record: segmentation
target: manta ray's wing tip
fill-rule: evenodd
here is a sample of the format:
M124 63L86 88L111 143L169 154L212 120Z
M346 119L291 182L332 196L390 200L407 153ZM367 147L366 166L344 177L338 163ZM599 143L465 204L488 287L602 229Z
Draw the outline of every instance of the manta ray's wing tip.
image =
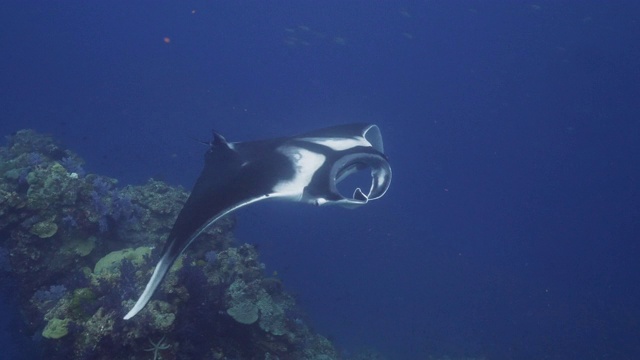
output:
M131 310L122 319L127 320L133 317L141 311L147 304L150 301L153 294L160 284L162 280L175 260L179 256L179 252L171 256L170 246L167 251L160 259L151 277L144 290Z
M143 297L136 302L136 303L132 309L123 317L124 320L128 320L130 319L139 313L144 307L148 301L148 299L143 299Z

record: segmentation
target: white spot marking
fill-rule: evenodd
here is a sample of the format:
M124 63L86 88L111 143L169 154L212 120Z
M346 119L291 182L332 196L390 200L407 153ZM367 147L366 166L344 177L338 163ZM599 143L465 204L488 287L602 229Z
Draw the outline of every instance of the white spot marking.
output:
M361 137L354 137L352 138L305 138L301 139L301 140L325 146L335 151L341 151L345 150L350 149L357 146L365 146L370 147L371 145L365 138Z
M278 197L288 197L296 200L300 200L303 194L304 188L309 185L315 173L324 163L326 159L324 155L296 147L291 147L285 146L277 149L290 159L294 166L295 174L291 180L280 182L274 186L273 191Z

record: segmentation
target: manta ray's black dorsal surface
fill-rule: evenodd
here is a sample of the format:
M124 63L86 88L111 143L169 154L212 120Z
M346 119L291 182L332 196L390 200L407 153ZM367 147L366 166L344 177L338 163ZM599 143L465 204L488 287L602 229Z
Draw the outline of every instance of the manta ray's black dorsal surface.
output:
M350 207L356 207L383 196L389 187L391 179L391 168L384 153L381 132L375 124L350 124L317 130L297 136L258 141L230 143L216 133L205 156L205 165L187 201L178 216L163 248L160 259L144 291L134 306L123 319L130 319L144 308L176 259L204 230L222 217L246 205L269 198L323 205L335 204ZM367 168L371 168L371 186L366 192L359 188L355 189L352 197L345 197L339 193L336 185L353 173Z

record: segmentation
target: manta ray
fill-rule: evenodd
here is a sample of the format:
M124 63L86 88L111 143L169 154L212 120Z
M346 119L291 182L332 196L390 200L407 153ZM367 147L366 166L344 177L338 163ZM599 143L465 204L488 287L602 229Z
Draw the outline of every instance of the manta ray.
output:
M383 196L389 187L391 179L391 169L383 148L382 136L378 126L371 124L350 124L326 128L291 137L245 142L228 142L220 134L214 133L205 156L205 165L195 184L191 193L179 214L168 236L155 269L145 289L133 307L123 319L130 319L145 307L175 261L200 234L221 218L240 208L262 200L275 199L318 205L339 205L351 208L360 206ZM351 197L345 197L338 191L337 184L355 172L371 169L371 185L366 193L357 187Z

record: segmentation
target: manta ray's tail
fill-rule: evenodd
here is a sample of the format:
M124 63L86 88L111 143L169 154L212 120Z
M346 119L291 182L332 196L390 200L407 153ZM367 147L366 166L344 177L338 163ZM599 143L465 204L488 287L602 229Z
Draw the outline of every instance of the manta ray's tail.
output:
M177 257L176 255L172 255L173 251L165 251L158 263L153 273L142 294L133 307L124 317L125 320L130 319L143 309L150 300L155 291L158 287L167 273L173 263Z

